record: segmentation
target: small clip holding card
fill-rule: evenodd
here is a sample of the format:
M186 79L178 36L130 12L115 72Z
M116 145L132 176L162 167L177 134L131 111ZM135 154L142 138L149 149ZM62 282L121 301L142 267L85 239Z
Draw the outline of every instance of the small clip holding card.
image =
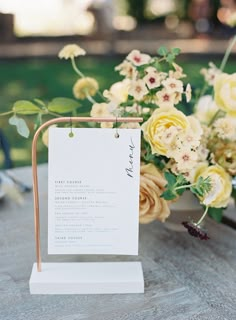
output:
M118 123L117 118L116 116L115 127L116 131L115 134L115 138L119 138L118 127Z
M74 134L72 130L73 126L72 128L72 119L70 116L70 131L69 136L70 138L74 137Z

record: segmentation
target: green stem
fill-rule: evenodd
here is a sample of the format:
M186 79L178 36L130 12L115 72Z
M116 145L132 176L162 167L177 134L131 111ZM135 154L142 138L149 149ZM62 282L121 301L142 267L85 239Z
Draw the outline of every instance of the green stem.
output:
M200 99L205 93L207 90L209 86L208 83L205 82L205 83L202 89L198 95L195 102L193 109L195 111L197 105Z
M13 111L7 111L9 112L1 113L0 116L5 116L13 113Z
M235 35L229 45L226 51L220 66L220 70L223 71L225 67L228 60L230 54L236 42L236 35Z
M102 98L104 102L107 102L107 98L106 100L105 98L100 91L99 89L97 92L97 93L100 97L101 98Z
M196 224L196 225L200 225L201 223L204 219L207 214L209 208L208 205L205 209L205 210L202 216Z
M84 74L80 71L76 65L74 57L72 57L71 60L72 66L74 70L81 78L85 78Z
M50 111L49 110L47 114L60 118L61 116L58 114Z
M211 126L218 117L221 113L222 115L222 110L218 110L214 115L208 124L208 126Z
M98 103L86 92L86 96L89 101L94 104L94 103Z
M189 188L196 185L196 183L191 183L193 184L183 185L175 188L175 190L181 190L179 189Z
M85 78L85 76L78 68L75 62L75 60L73 56L71 59L72 66L74 70L81 78ZM106 100L103 96L101 92L98 90L97 92L99 95L103 100L104 101L106 102ZM88 97L87 97L90 102L92 102ZM93 103L95 103L94 101Z

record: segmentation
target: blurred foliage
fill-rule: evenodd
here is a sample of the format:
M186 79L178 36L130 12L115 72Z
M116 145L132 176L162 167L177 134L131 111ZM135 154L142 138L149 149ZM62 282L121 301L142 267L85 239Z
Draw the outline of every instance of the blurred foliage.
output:
M128 14L134 17L140 25L141 24L147 22L151 22L149 21L154 19L149 16L150 15L145 14L149 0L126 0L127 5L125 7L124 2L124 0L122 0L123 4L122 7L124 8L126 7L127 14ZM190 11L191 6L197 5L197 1L190 0L173 0L176 9L175 13L180 19L187 20L191 20ZM219 0L209 0L210 13L210 17L209 18L214 25L219 24L219 20L217 18L217 12L219 8L221 5L221 1ZM163 0L155 0L160 2ZM159 17L155 17L159 19L161 18Z
M127 13L133 17L139 22L137 23L142 23L147 21L147 17L145 16L146 6L147 4L147 0L127 0L128 6L128 11Z
M32 59L30 60L22 60L0 61L0 108L1 112L8 111L16 100L40 98L45 101L50 100L56 96L72 98L72 87L77 78L71 69L69 61L49 60L38 60ZM100 58L95 58L83 57L80 67L82 72L89 76L94 77L98 80L102 91L116 81L121 79L118 73L114 71L114 67L119 64L122 58L110 58L106 57ZM33 133L33 121L28 122L31 132L31 138L25 139L19 136L14 128L8 125L8 116L0 119L0 128L2 128L10 143L12 150L11 154L15 166L29 165L31 162L31 141ZM196 59L185 62L181 56L181 65L188 76L185 82L190 82L195 89L201 87L202 83L202 78L199 72L200 69L207 66L209 59L196 61ZM47 161L47 150L41 142L39 145L39 153L38 158L40 163ZM231 72L235 69L235 63L232 58L227 65L226 71ZM0 149L0 168L3 164L3 155ZM219 65L220 61L213 61ZM88 101L83 103L88 106ZM185 108L189 108L187 104ZM187 109L184 111L188 113Z

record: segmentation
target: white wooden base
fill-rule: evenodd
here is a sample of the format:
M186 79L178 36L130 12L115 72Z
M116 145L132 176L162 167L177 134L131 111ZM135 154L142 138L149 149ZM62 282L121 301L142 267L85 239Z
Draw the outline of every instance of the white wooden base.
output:
M141 262L85 262L83 263L42 263L42 272L37 272L37 264L34 263L29 284L31 294L104 294L127 293L144 293L144 282Z

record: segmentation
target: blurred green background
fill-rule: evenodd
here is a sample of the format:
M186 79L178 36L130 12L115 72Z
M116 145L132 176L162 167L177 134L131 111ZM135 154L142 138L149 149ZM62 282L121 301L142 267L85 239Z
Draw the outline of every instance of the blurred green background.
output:
M69 61L54 59L34 59L30 60L20 60L0 61L0 108L1 112L9 110L16 100L30 99L39 98L45 101L49 100L55 97L64 97L73 98L72 91L72 87L77 78L72 69ZM99 82L102 91L113 83L121 78L118 73L114 71L114 67L122 61L123 57L110 58L92 57L94 58L85 57L81 57L78 62L82 72L89 76L95 77ZM30 138L26 139L17 134L15 127L8 125L8 117L0 117L0 125L8 139L11 146L11 154L14 166L30 165L31 161L31 145L33 133L33 121L28 120L29 127L31 128L31 133ZM179 62L187 75L185 82L190 82L193 87L197 88L202 86L202 77L199 72L202 67L207 67L209 60L207 58L196 61L179 59ZM39 142L39 163L47 161L47 149ZM236 65L232 58L227 64L226 71L232 72ZM0 159L1 167L3 164L3 153L0 151ZM213 62L220 65L220 60L218 59Z

